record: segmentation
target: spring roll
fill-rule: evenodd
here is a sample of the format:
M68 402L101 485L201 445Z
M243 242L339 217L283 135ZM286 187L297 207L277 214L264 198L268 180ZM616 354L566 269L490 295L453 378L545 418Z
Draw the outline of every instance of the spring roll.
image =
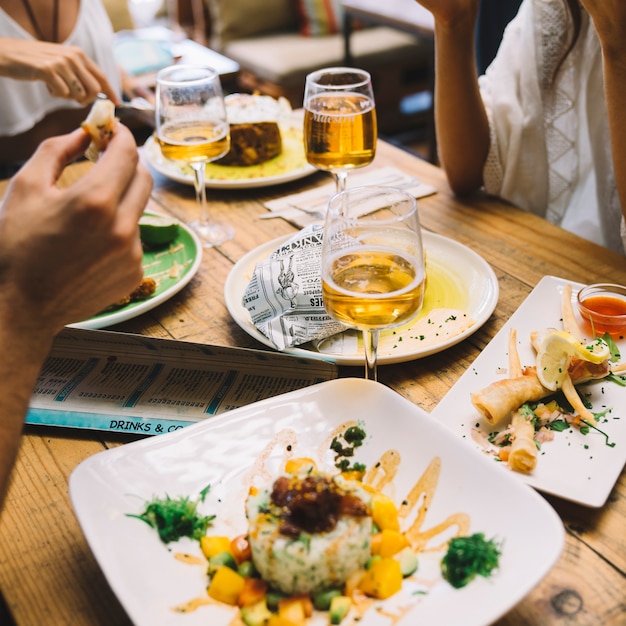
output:
M517 410L513 415L511 423L513 430L513 441L509 452L508 463L511 469L523 473L529 473L535 469L537 461L537 447L534 440L534 427L531 421L521 410Z
M526 367L522 376L496 381L483 389L470 395L472 403L484 419L492 425L497 424L526 402L535 402L555 393L542 386L536 375L536 367ZM574 359L569 368L569 377L574 385L604 378L610 372L609 361L597 364Z

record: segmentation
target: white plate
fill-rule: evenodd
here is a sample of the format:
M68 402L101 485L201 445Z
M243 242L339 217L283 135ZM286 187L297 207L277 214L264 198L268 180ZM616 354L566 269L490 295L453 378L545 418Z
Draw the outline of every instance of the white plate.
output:
M393 484L394 498L399 504L436 456L442 461L439 480L420 528L425 531L458 512L470 515L470 532L484 532L486 537L503 541L499 570L488 579L479 578L458 591L440 578L438 553L421 553L419 574L432 580L427 595L407 594L408 582L402 592L382 603L384 610L395 611L399 601L411 608L395 621L374 610L367 611L358 626L380 626L425 624L474 626L490 624L509 610L537 584L556 562L564 544L564 527L553 509L533 490L504 472L494 471L489 461L465 445L426 413L382 384L358 379L338 379L265 400L188 427L177 432L107 450L85 460L71 474L69 486L72 503L85 536L110 585L136 626L227 626L235 622L236 609L211 604L186 614L177 614L171 609L206 595L206 566L193 566L176 560L175 553L201 554L196 543L186 539L164 546L153 529L126 514L140 514L148 499L165 496L198 498L200 491L210 483L210 493L198 511L217 516L210 533L233 535L246 531L244 500L254 476L268 480L283 466L290 443L293 455L316 458L322 469L332 470L328 447L330 434L356 415L368 437L354 459L371 466L389 449L397 450L401 461ZM308 622L317 626L328 621L317 619ZM355 622L346 619L344 626L355 626Z
M300 179L313 173L318 170L306 162L304 151L301 126L292 125L282 130L283 151L280 155L262 164L246 167L227 166L210 163L206 166L205 184L207 188L220 188L235 189L258 188L285 183ZM147 164L162 175L181 183L193 185L193 175L190 169L182 167L180 163L164 158L155 139L151 136L144 144L140 152Z
M580 387L596 412L612 406L613 412L598 424L616 444L614 448L606 445L604 437L595 431L583 436L578 430L555 433L554 440L543 444L537 462L537 468L530 474L510 473L543 492L592 507L599 507L604 504L626 461L626 389L612 382L601 381ZM470 444L479 447L471 438L472 427L478 423L483 431L502 430L502 424L492 429L482 420L470 401L470 394L507 375L509 329L516 328L518 348L522 365L532 365L535 361L535 354L529 342L530 331L551 328L561 329L561 295L566 284L571 284L573 299L583 285L547 275L537 285L522 304L432 412L433 416ZM619 340L618 344L623 360L626 356L626 340ZM507 464L491 461L509 473Z
M202 245L197 235L183 223L179 223L179 232L176 239L166 248L143 251L144 276L154 278L157 282L157 287L155 292L150 298L129 304L121 308L101 313L85 321L70 325L77 328L90 329L102 329L132 319L156 307L172 297L184 288L190 281L199 269L202 259ZM156 214L146 210L146 214Z
M378 364L398 363L424 357L441 351L460 342L475 332L489 319L497 303L499 292L497 277L487 262L471 249L453 240L424 230L423 239L427 260L466 300L466 312L474 323L458 334L445 338L433 338L429 341L420 341L411 334L412 323L394 330L382 332L378 352ZM256 263L268 257L287 237L281 237L266 243L248 253L235 264L226 280L224 293L226 305L235 322L250 335L268 347L275 347L253 324L248 311L241 302L242 296L253 274ZM340 365L362 365L365 357L355 341L343 344L345 351L339 353L338 348L341 344L335 343L317 349L311 343L285 349L284 352L295 355L332 361ZM401 343L394 340L400 332L404 336ZM449 306L445 301L438 304L439 308ZM418 322L426 314L425 310L417 317ZM429 298L427 285L425 298Z

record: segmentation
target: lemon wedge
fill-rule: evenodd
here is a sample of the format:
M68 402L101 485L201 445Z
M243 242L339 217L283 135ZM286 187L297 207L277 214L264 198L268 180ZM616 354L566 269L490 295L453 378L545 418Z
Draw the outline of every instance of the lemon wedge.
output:
M560 388L567 375L570 362L574 358L597 364L601 363L610 358L610 350L608 344L601 339L597 339L587 344L580 343L572 334L562 331L555 331L547 336L542 343L537 355L537 376L541 384L548 389L554 391Z
M179 224L174 220L166 216L144 214L139 221L140 237L142 242L148 246L153 247L157 247L166 245L170 243L177 237L179 230Z

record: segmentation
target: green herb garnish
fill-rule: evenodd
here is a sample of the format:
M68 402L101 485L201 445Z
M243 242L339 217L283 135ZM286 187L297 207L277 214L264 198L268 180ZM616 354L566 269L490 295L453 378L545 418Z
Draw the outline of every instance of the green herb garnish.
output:
M465 586L478 575L489 577L498 566L499 558L501 553L500 546L494 539L486 540L483 533L477 533L466 537L456 537L450 540L448 550L441 563L441 569L444 579L457 589Z
M355 448L362 446L366 436L365 430L357 426L352 426L347 428L343 435L333 438L330 445L331 450L335 453L335 466L343 472L351 471L364 472L366 468L362 463L355 462L352 466L346 457L353 457L355 452Z
M173 542L185 536L197 540L204 536L209 525L215 519L215 515L203 516L197 512L198 503L204 500L209 489L208 487L201 491L199 500L193 501L186 497L173 499L166 495L165 498L156 498L147 504L144 512L139 515L127 514L128 516L142 520L151 527L156 529L162 542L167 543Z

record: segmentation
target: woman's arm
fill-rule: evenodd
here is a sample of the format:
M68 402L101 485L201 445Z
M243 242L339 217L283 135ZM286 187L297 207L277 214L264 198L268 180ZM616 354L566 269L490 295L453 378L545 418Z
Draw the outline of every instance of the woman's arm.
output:
M621 0L582 0L582 4L591 16L602 47L604 83L610 133L613 163L617 188L623 213L626 219L626 55L626 4Z
M479 90L475 56L475 27L479 0L416 0L433 13L435 21L435 118L439 155L451 187L458 194L468 193L481 187L483 182L483 168L489 149L489 125Z
M8 38L0 38L0 76L21 80L33 81L37 80L45 82L49 92L53 97L73 99L82 104L89 104L97 97L98 93L103 93L116 104L119 104L119 97L98 65L78 47L46 42Z

